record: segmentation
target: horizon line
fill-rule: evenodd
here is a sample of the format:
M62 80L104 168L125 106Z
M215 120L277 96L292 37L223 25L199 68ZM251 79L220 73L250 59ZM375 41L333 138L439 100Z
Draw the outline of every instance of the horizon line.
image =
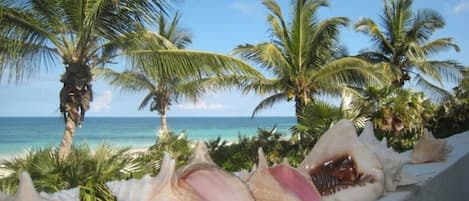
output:
M230 118L230 117L234 118L243 117L250 118L252 117L250 116L201 116L195 115L197 116L167 116L167 118L208 118L217 117ZM88 116L84 118L86 119L87 118L159 118L159 116ZM0 118L53 118L57 117L58 118L62 118L62 116L6 116L0 115ZM290 117L294 118L295 116L280 115L276 116L264 115L266 116L256 116L251 118L263 117Z

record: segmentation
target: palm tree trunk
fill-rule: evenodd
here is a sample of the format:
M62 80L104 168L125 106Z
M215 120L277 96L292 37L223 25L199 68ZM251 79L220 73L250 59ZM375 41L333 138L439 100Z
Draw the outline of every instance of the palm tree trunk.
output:
M64 134L60 145L59 152L59 158L62 160L66 158L70 152L73 141L73 138L75 133L76 123L72 118L71 116L67 116L65 124Z
M167 133L169 132L168 128L167 121L166 113L165 113L161 114L160 120L161 122L161 131Z
M295 105L295 115L297 123L299 123L299 119L301 114L302 108L303 107L300 100L298 99L297 98Z
M299 118L302 113L303 108L311 101L311 99L306 91L303 91L301 94L301 95L295 97L295 113L297 121L298 124L299 122Z
M59 157L64 160L70 152L73 142L73 138L75 133L75 129L77 125L80 127L84 119L85 112L89 109L90 103L93 99L91 83L92 77L91 70L89 66L85 64L75 63L71 63L66 66L66 72L62 76L61 82L63 83L63 87L60 93L60 111L62 112L65 122L65 126L63 138L59 150Z

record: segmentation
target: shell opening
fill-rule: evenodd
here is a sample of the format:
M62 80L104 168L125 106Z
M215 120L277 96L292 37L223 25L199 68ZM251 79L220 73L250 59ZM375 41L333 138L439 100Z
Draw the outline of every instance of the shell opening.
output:
M325 196L333 194L341 190L356 186L362 186L368 183L374 183L374 179L372 175L367 175L358 171L357 166L352 156L348 155L344 155L334 159L323 162L321 166L319 166L310 170L309 173L314 184L321 195Z

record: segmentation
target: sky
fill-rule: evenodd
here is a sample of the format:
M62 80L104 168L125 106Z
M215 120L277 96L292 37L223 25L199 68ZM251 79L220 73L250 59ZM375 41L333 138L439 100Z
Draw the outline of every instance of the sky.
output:
M181 26L192 32L193 42L187 49L200 50L228 54L238 45L248 43L253 44L269 40L268 25L266 21L267 9L262 5L260 0L181 0L171 9L174 11L178 10L182 13ZM3 78L0 82L0 116L60 116L58 95L61 87L59 79L64 70L60 61L57 66L53 66L48 69L19 84L9 83ZM243 94L236 90L226 90L209 93L196 103L182 101L177 104L172 105L168 113L168 117L185 116L250 116L257 104L265 97L254 94ZM413 9L430 8L436 10L443 16L446 22L446 26L434 34L434 38L447 37L452 37L461 48L461 52L449 51L437 55L436 59L454 59L465 65L469 65L469 29L467 25L469 18L469 0L414 0ZM157 116L157 113L153 113L146 110L138 111L138 106L146 93L124 93L108 85L103 80L94 80L93 85L95 98L86 116L109 116L113 117L128 116ZM379 19L383 5L381 0L330 0L330 6L322 8L318 12L321 19L338 16L348 17L354 23L361 18L369 17L375 20ZM362 49L370 47L370 39L363 34L356 32L349 26L341 30L341 41L346 45L351 55ZM284 102L258 113L258 116L294 116L294 107L292 102ZM282 7L284 15L289 19L290 10L290 0L277 0ZM124 70L124 64L116 65L116 70Z

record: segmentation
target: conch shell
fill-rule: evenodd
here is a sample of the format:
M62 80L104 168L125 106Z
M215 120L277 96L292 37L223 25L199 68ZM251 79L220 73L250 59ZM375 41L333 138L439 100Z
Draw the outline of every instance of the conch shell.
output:
M259 162L257 170L252 174L248 181L248 185L257 201L320 201L321 197L314 185L309 179L287 164L276 165L269 168L263 151L260 147L258 151L259 157Z
M313 148L310 153L300 165L298 169L304 169L311 177L313 182L325 201L329 200L340 201L374 201L384 193L384 176L381 164L375 155L361 143L358 139L355 128L352 122L348 120L342 120L337 123L325 133L321 137Z
M202 200L191 187L184 182L178 181L175 171L175 160L170 158L169 153L164 153L163 161L161 167L159 174L155 177L150 177L148 174L139 180L133 179L125 181L115 181L106 183L107 186L116 197L118 201L170 201L197 201Z
M58 192L51 195L47 194L43 192L39 193L35 190L33 183L30 176L27 172L23 172L20 176L19 180L19 185L18 189L16 193L13 197L8 196L0 191L0 201L79 201L79 193L77 188Z
M435 138L431 132L426 129L424 129L423 135L421 139L417 142L412 151L411 156L411 163L422 163L442 161L446 160L446 154L451 151L451 147L446 147L446 140L439 140Z
M254 201L254 199L245 183L233 175L221 169L214 163L210 157L205 143L201 141L197 145L187 165L183 167L176 172L175 167L175 160L170 158L169 154L165 153L160 172L157 177L153 178L148 175L139 180L132 179L127 181L108 182L107 185L119 201L180 201L216 201L220 200L231 201L239 200L248 201Z
M375 154L383 167L385 187L385 191L395 191L398 186L408 185L417 183L416 178L409 176L403 173L402 169L404 165L410 162L410 158L406 156L399 154L393 150L387 147L387 145L382 143L376 139L373 129L373 122L367 121L364 129L359 137L360 142L361 142L370 150Z
M199 141L187 165L178 170L179 179L187 184L205 201L221 201L219 200L228 201L254 201L254 198L249 190L248 186L237 177L232 174L221 169L217 166L209 156L207 147L205 143L201 141Z

